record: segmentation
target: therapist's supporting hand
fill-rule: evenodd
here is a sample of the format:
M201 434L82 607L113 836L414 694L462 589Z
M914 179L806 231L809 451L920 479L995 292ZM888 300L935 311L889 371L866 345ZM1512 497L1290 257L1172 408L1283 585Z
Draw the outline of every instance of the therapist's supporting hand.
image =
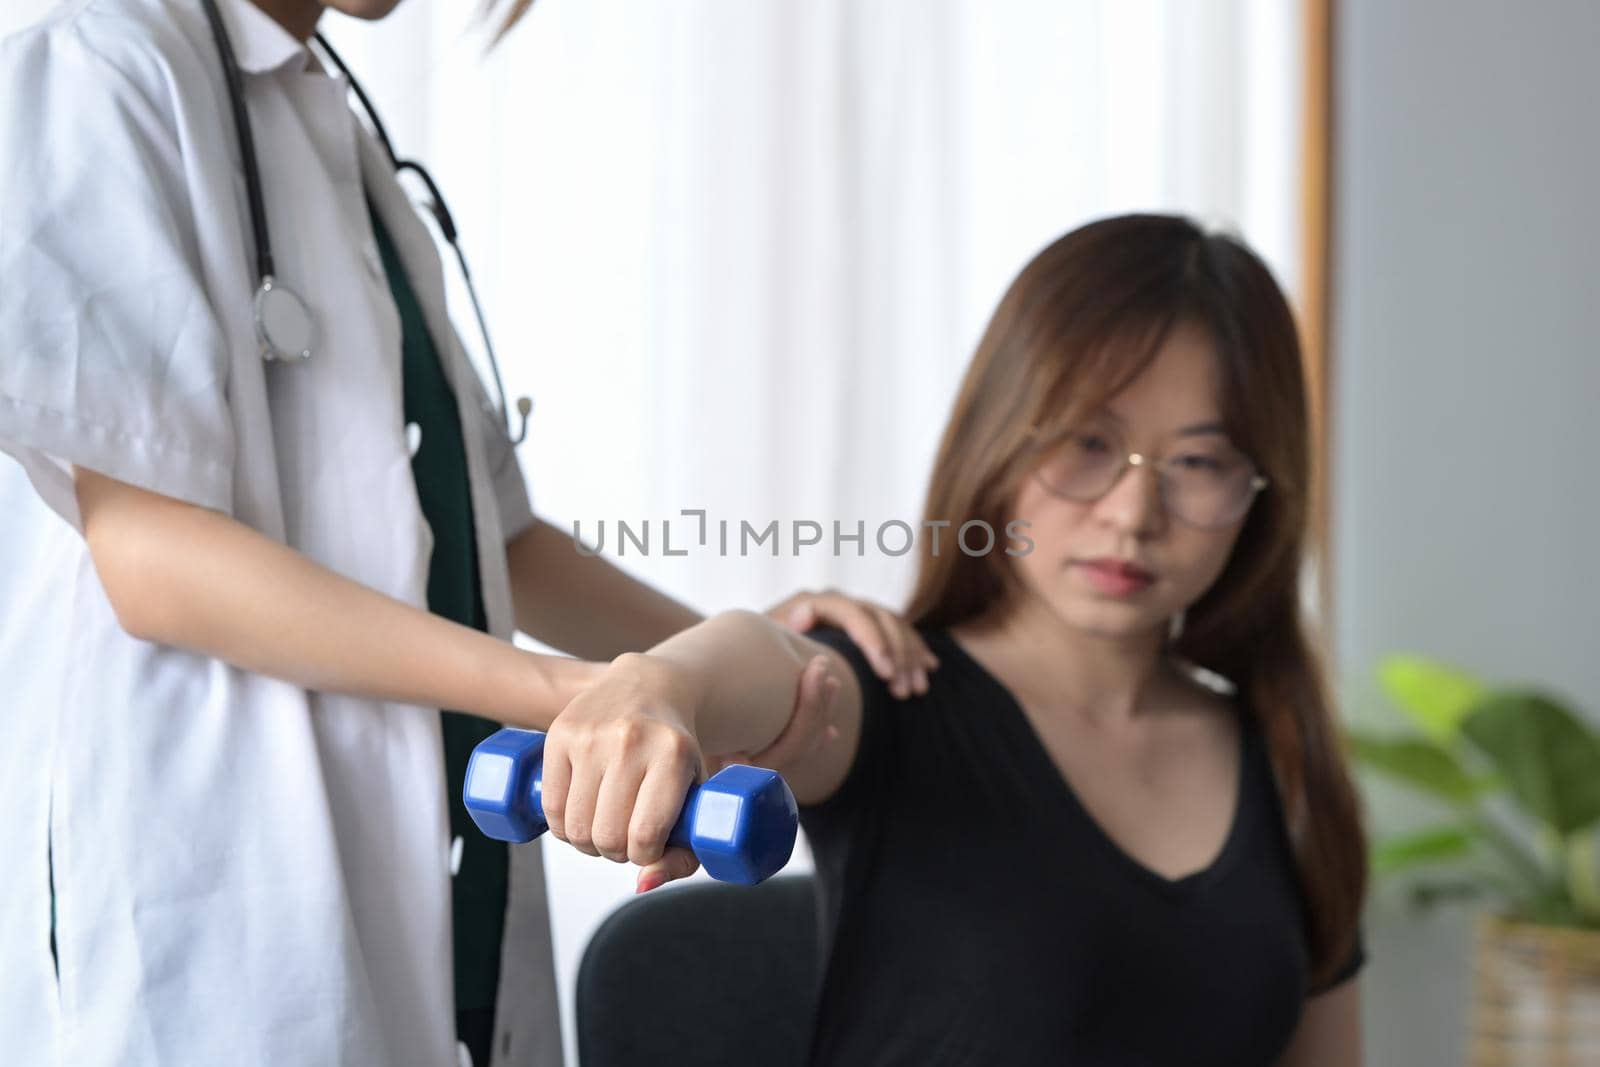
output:
M834 706L841 682L830 674L826 657L816 655L807 664L796 684L794 705L782 732L768 745L756 752L734 752L723 754L706 754L706 774L710 775L731 764L744 764L780 770L812 757L821 747L839 739L839 731L835 722Z
M707 759L697 737L697 713L707 697L703 680L671 661L648 655L628 654L617 658L595 683L571 702L551 726L545 742L542 792L544 813L552 834L588 854L641 865L639 892L693 873L699 863L687 849L666 848L666 838L678 816L688 787L727 762L748 762L777 767L804 759L839 736L830 714L841 683L830 675L826 658L818 656L805 663L794 678L793 701L775 707L769 697L751 701L724 736L771 739L751 755Z
M777 740L756 753L735 753L726 757L706 757L706 775L713 774L733 762L778 769L807 759L823 745L838 741L838 726L834 726L834 711L838 695L838 678L832 677L823 656L814 656L806 666L795 689L795 709ZM679 878L687 878L699 868L699 860L687 848L669 848L661 854L661 859L640 869L633 893L646 893Z
M778 769L794 765L812 757L824 746L838 742L841 733L835 723L835 710L841 682L830 674L827 658L817 655L808 662L796 685L795 705L782 732L771 744L757 752L705 757L705 774L709 776L731 764L743 764ZM698 869L699 861L688 849L667 848L659 860L640 868L635 893L646 892L670 881L688 877Z
M902 699L928 692L927 672L938 668L938 659L928 648L920 635L908 621L887 607L830 589L818 592L804 591L794 594L764 614L802 634L817 626L832 626L844 631L862 651L878 676L885 681L893 696Z

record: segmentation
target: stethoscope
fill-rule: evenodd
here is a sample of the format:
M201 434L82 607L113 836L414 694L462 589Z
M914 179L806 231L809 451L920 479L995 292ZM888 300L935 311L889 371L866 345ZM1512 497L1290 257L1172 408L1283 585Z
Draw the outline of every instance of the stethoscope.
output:
M262 184L236 56L215 0L201 0L220 54L237 135L246 184L256 257L257 286L254 297L255 330L263 358L269 361L299 362L311 358L317 338L316 322L305 302L290 288L276 278L265 213ZM408 170L419 176L430 196L424 203L455 254L470 297L500 400L500 412L506 438L515 446L526 437L531 401L525 396L516 401L521 423L515 436L511 433L510 411L487 324L457 234L453 219L433 178L419 162L399 159L374 106L343 60L319 32L315 38L320 47L347 80L397 174Z

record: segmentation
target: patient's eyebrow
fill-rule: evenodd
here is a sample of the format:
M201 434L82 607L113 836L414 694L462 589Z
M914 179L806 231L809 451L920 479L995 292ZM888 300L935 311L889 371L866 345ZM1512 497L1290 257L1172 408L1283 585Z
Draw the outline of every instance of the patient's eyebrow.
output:
M1193 424L1175 431L1173 436L1194 436L1218 434L1226 436L1228 432L1227 427L1220 421L1215 420L1206 422ZM1123 426L1128 426L1128 420L1111 408L1102 408L1100 414Z
M1217 434L1226 434L1228 429L1220 422L1207 422L1185 427L1177 431L1176 436L1191 436Z

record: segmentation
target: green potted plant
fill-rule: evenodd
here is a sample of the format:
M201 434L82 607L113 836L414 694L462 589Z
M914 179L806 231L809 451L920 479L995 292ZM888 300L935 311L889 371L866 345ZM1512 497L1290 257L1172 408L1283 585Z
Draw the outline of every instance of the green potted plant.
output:
M1450 665L1417 656L1390 656L1377 672L1384 693L1405 724L1404 731L1346 730L1347 745L1357 765L1429 797L1438 819L1422 827L1377 837L1371 856L1375 877L1403 882L1415 906L1461 901L1478 901L1483 908L1476 929L1471 1062L1479 1067L1501 1064L1600 1063L1600 738L1577 713L1552 696L1532 689L1493 687Z

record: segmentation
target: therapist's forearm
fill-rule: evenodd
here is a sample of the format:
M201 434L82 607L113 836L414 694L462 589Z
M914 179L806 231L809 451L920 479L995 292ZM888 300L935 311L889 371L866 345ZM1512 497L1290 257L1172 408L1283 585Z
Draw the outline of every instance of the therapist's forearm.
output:
M643 651L702 620L698 613L628 574L599 556L580 554L572 537L565 531L538 519L506 546L517 627L541 643L587 660L608 662L624 652Z
M76 472L77 494L91 556L120 623L134 636L212 656L235 666L311 689L462 711L529 728L544 729L599 669L596 665L558 657L540 656L407 604L347 578L228 516L80 469Z

